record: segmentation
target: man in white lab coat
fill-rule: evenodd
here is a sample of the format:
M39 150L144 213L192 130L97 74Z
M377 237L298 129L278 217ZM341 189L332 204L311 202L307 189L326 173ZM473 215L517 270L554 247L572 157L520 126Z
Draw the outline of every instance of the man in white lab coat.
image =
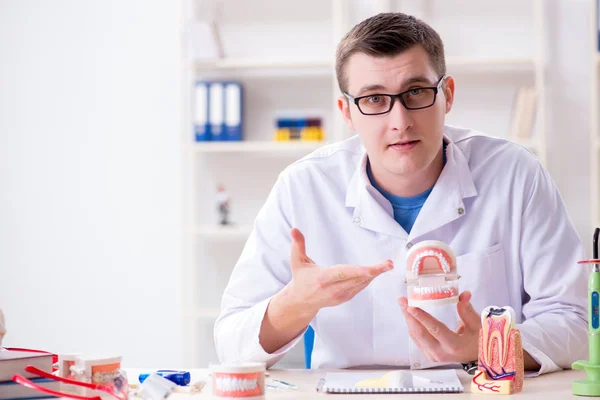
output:
M509 141L445 125L445 116L453 106L455 82L446 72L443 44L437 33L425 23L401 13L376 15L355 26L338 45L336 68L341 95L337 103L348 126L359 135L345 141L323 147L286 168L279 177L256 220L253 231L234 270L222 300L222 312L215 326L215 342L221 361L265 361L270 367L301 339L309 324L316 330L312 359L313 367L408 366L415 369L477 361L481 310L489 305L512 306L522 336L526 369L543 373L570 367L573 361L587 356L586 270L576 264L585 254L554 183L537 159L524 148ZM409 247L426 239L446 242L456 254L461 294L458 304L424 310L406 306L405 259Z

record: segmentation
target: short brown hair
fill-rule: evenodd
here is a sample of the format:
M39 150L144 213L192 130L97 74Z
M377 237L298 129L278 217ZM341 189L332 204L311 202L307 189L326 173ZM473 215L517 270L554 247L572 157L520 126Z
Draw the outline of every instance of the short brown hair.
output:
M439 76L446 75L446 69L443 43L438 33L426 23L412 16L401 13L381 13L365 20L354 26L339 43L336 53L336 74L339 87L342 92L346 92L348 84L347 78L344 74L348 59L354 54L360 52L373 57L393 57L416 45L422 46L429 56L431 64Z

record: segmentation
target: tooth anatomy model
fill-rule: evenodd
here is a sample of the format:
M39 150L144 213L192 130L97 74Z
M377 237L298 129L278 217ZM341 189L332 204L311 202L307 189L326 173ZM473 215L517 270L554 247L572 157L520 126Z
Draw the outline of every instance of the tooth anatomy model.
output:
M515 311L509 306L502 307L492 306L484 309L481 315L482 328L479 335L478 370L472 380L470 389L474 393L497 394L510 394L522 391L524 371L522 341L519 330L515 329Z
M408 305L416 307L427 305L440 305L458 303L458 279L455 255L449 246L440 241L428 240L419 243L410 248L406 258L406 277Z

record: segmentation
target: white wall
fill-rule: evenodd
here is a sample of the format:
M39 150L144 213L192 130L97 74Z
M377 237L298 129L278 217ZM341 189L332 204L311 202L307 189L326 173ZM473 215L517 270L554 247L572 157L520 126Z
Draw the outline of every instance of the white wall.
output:
M122 354L126 366L165 366L179 363L178 275L181 255L181 228L179 48L179 2L170 0L154 1L0 0L0 305L5 311L9 331L4 344L73 352Z

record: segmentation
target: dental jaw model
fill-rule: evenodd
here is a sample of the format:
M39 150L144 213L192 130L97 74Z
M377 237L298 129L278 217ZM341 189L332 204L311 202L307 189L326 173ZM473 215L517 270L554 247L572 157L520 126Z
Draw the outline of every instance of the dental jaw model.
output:
M455 256L449 246L442 242L430 240L413 245L407 254L406 263L406 277L408 306L419 307L427 305L438 305L453 304L458 302L458 279Z
M483 310L481 316L482 327L479 336L479 367L472 380L471 387L471 393L498 394L510 394L520 392L523 386L524 370L522 341L519 330L515 329L515 311L510 307L506 306L502 307L490 306Z

